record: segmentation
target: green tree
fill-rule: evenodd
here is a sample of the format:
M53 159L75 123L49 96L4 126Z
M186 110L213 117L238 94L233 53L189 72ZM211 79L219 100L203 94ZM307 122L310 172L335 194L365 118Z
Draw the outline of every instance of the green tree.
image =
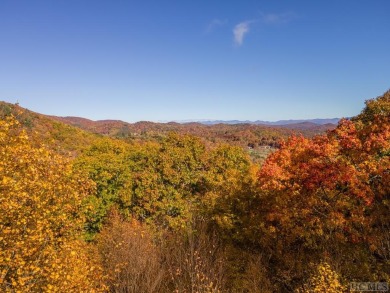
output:
M132 199L132 193L131 186L132 182L131 171L131 164L127 159L129 152L129 145L121 141L108 138L102 138L93 144L80 155L76 160L74 164L74 169L86 173L89 178L95 182L96 186L96 192L87 199L89 207L87 214L87 222L86 229L87 235L90 239L101 229L105 218L111 207L115 204L122 206L129 206Z

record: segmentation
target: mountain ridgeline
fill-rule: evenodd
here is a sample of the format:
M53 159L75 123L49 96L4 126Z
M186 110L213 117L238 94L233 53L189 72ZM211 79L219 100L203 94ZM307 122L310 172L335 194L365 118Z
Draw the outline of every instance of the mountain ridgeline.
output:
M258 120L254 121L248 120L195 120L175 121L178 122L183 123L196 122L208 125L221 124L245 124L264 125L285 126L290 125L306 123L312 125L319 125L332 124L337 125L340 119L338 118L332 118L330 119L292 119L288 120L268 121Z
M253 160L263 161L268 154L280 146L280 142L293 134L301 134L306 137L312 137L337 127L335 124L325 122L334 122L338 119L325 119L313 121L299 120L287 120L285 125L268 125L238 122L233 125L231 120L224 123L202 123L198 122L180 123L175 122L163 123L157 123L145 121L130 123L118 120L106 120L94 121L79 117L64 117L52 116L36 113L16 105L0 102L0 116L4 117L13 113L18 119L29 131L33 131L41 136L43 142L56 141L57 147L64 151L77 152L87 146L98 137L106 136L132 142L160 141L170 133L192 135L200 138L208 144L226 143L248 149Z

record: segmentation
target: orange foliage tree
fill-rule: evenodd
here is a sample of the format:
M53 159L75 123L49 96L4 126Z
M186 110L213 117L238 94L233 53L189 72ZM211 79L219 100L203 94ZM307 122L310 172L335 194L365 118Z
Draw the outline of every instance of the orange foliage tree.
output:
M263 216L261 227L263 233L269 237L269 243L281 249L285 248L320 252L324 255L335 253L343 247L342 254L346 260L344 272L352 277L388 278L389 264L389 250L383 251L383 239L389 233L390 159L390 112L389 91L384 96L367 102L362 114L351 120L342 119L337 128L326 135L308 139L301 137L293 137L281 146L281 150L271 155L264 165L259 175L259 186L263 193L263 199L267 206L261 211ZM358 271L347 272L348 261L359 259L362 264ZM347 254L353 255L349 260Z
M236 219L234 226L235 236L240 242L268 255L269 277L280 285L277 290L291 291L310 276L311 267L326 258L348 281L369 279L376 280L390 279L390 248L389 244L390 215L390 91L382 96L366 102L366 107L361 114L349 120L345 119L341 120L337 128L323 135L308 139L301 136L293 136L281 145L280 149L269 156L258 174L257 188L243 193L236 193L234 215Z

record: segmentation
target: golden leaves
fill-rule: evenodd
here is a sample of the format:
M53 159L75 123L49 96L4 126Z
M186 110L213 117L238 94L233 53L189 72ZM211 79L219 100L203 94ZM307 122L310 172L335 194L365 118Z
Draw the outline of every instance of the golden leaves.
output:
M88 265L76 262L85 254L85 250L79 251L80 256L72 261L68 261L73 255L68 247L72 246L80 233L83 222L82 212L83 208L82 202L91 183L72 171L72 167L67 160L41 147L37 148L31 144L27 135L20 127L19 123L11 116L4 121L0 121L0 264L1 278L0 287L2 291L38 291L59 292L71 288L92 286L92 281L88 279L87 269ZM66 283L65 274L70 276L70 282Z

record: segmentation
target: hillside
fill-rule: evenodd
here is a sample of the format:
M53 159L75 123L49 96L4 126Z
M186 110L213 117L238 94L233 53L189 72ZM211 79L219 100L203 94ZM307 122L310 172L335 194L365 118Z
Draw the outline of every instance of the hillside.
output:
M3 102L0 102L0 118L3 119L7 116L14 115L31 136L34 139L40 143L42 142L59 153L69 153L73 156L93 143L102 136L95 133L92 133L59 121L52 119L48 116L30 111L17 105Z
M268 130L272 128L277 128L283 133L287 129L293 129L307 136L310 136L321 133L327 130L332 129L336 126L339 119L322 119L320 123L315 120L284 120L276 122L249 122L235 120L233 121L217 121L195 122L189 122L181 123L177 122L159 123L144 121L133 123L129 123L118 120L101 120L95 121L78 117L69 117L48 116L51 118L93 132L101 134L106 134L116 136L121 136L126 134L135 133L140 134L146 131L160 131L164 132L175 131L179 132L186 131L195 133L205 131L217 132L222 128L231 126L231 129L238 129L243 130L247 129L258 130Z
M335 124L317 124L312 122L288 123L284 125L261 125L240 123L236 124L205 124L197 122L179 123L175 122L163 123L157 123L145 121L130 123L118 120L105 120L95 121L80 117L65 117L51 116L33 112L16 105L0 102L0 113L2 117L11 114L15 115L28 131L35 133L39 138L39 140L49 144L59 152L69 152L76 154L90 145L100 137L106 136L121 139L131 143L151 141L160 141L172 132L199 137L209 144L222 143L239 146L248 150L253 160L262 162L273 150L279 147L281 141L293 134L301 134L305 137L312 137L325 132L334 128Z
M202 137L212 142L218 141L222 141L239 145L244 147L249 146L277 146L281 138L285 139L293 133L300 133L306 137L311 137L315 135L324 133L328 130L332 129L337 125L333 124L318 124L311 122L302 122L283 125L267 125L245 124L241 123L233 124L228 123L206 124L197 122L181 123L174 122L164 123L157 123L144 121L133 123L129 123L117 120L107 120L93 121L88 119L77 117L64 117L50 116L50 118L94 133L135 140L143 139L158 138L172 132L187 134Z

